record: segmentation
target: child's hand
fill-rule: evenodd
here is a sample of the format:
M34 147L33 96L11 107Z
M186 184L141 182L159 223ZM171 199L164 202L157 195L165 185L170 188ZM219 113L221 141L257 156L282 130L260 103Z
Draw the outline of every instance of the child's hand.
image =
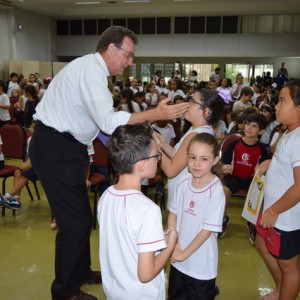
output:
M222 165L223 174L232 174L233 169L232 165Z
M164 232L165 235L165 239L168 245L170 244L174 244L174 247L177 241L178 235L178 234L176 230L172 227L170 227Z
M87 178L86 183L87 188L89 188L91 185L91 183Z
M274 227L278 217L278 214L276 214L269 209L268 209L263 213L262 218L260 224L260 226L264 228L264 229L268 228L272 228Z
M31 168L32 164L31 166L31 162L32 161L28 160L25 162L21 163L20 167L18 168L23 171L24 171L30 168Z
M178 243L176 245L173 253L170 260L172 261L170 262L183 261L186 259L184 255L184 251L183 251Z
M165 139L164 135L160 134L159 133L154 131L153 134L154 138L158 145L161 145L166 143L166 137Z
M255 167L255 173L258 172L258 174L256 174L260 177L264 174L265 174L270 164L271 160L266 160L264 161L260 164Z

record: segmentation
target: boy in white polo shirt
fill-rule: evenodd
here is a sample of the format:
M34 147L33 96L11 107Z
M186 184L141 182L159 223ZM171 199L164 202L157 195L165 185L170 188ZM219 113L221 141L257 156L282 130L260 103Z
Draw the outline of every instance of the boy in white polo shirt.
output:
M166 233L163 232L161 211L156 204L141 193L141 181L145 178L151 178L155 176L157 164L162 155L157 150L157 146L152 134L152 129L148 124L121 125L114 131L108 143L110 161L119 176L118 183L108 188L100 199L98 206L98 215L100 239L100 259L103 288L107 299L138 300L144 300L165 299L165 286L163 269L174 249L177 239L177 232L172 228L168 229Z

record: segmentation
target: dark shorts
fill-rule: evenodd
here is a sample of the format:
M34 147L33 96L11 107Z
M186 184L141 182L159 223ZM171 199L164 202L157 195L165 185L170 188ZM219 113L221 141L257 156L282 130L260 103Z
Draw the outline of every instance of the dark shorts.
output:
M223 185L227 187L231 192L231 193L235 193L238 191L242 189L248 191L249 188L251 184L253 177L249 177L244 179L231 175L225 175L223 178Z
M34 181L34 180L38 180L38 178L33 168L29 168L28 170L24 171L21 172L21 175L25 177L29 180Z
M215 284L216 279L206 280L202 280L196 279L185 274L181 272L175 268L171 265L169 280L168 296L168 300L211 300L215 299L215 298L218 293L218 289Z
M284 231L274 227L274 231L278 233L279 238L276 242L278 243L279 251L278 255L275 255L271 252L270 252L274 257L278 259L285 260L290 259L300 254L300 229L291 231ZM263 234L262 236L258 230L258 235L259 233L264 240L265 240L263 236Z

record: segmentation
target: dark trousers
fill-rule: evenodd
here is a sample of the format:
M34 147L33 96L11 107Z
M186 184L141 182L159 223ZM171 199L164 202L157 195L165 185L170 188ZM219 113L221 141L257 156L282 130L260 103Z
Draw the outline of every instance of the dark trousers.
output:
M171 265L169 280L168 295L168 300L214 300L218 290L215 284L215 279L207 280L202 280L196 279L185 274L179 271Z
M87 151L87 147L76 140L69 133L61 133L50 127L45 126L41 123L37 122L33 136L31 140L29 152L32 165L40 180L44 189L59 228L56 236L55 259L55 278L52 284L51 292L53 296L64 298L73 296L78 292L81 284L91 274L90 242L89 242L92 225L92 214L90 206L86 184L86 174L89 161Z

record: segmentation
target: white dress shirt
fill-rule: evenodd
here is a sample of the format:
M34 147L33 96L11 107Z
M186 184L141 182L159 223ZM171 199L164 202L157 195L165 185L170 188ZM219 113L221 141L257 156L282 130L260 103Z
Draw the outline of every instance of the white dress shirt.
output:
M126 112L114 112L112 96L108 88L108 80L109 72L105 63L98 51L97 53L84 56L76 59L71 62L56 75L49 86L46 93L41 101L36 108L36 112L34 119L39 120L46 125L52 127L61 132L69 132L80 142L87 145L96 137L100 129L106 133L110 134L116 127L127 123L131 115Z

